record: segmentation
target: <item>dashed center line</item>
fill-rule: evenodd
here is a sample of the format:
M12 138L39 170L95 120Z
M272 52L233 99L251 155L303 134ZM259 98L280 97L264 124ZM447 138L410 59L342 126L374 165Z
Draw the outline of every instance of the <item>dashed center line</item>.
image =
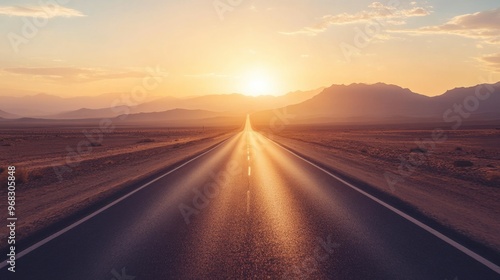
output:
M248 166L248 176L251 176L251 166Z
M247 194L247 214L250 214L250 192L248 189Z

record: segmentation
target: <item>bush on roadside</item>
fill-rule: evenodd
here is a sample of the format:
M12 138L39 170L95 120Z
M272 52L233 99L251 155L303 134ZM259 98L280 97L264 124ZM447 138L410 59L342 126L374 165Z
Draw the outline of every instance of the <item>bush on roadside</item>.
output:
M474 165L471 161L467 160L458 160L454 162L454 166L457 167L470 167Z
M137 144L144 143L151 143L156 141L154 139L146 138L147 139L142 139L136 142Z
M28 180L28 172L23 168L16 168L14 176L15 176L15 179L16 185L21 185L27 182ZM0 173L0 184L6 184L7 181L9 176L10 176L6 168L0 168L1 172Z
M500 187L500 172L496 171L498 172L489 172L486 177L489 182L495 184L496 187Z
M34 180L39 180L43 178L43 173L41 171L37 170L30 172L29 175L29 181Z
M410 152L413 153L421 153L426 154L428 151L425 149L418 147L410 149Z

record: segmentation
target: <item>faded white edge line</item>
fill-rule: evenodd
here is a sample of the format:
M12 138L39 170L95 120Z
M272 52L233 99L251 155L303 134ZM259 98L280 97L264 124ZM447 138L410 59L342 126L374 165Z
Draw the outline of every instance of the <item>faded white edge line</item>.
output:
M27 248L16 254L16 261L22 257L26 255L49 242L54 239L62 235L72 229L96 216L106 210L134 194L166 176L174 172L188 164L214 150L223 144L230 139L238 135L238 134L229 138L216 145L216 146L205 152L193 158L177 167L158 177L125 195L94 212L76 222L57 232L51 235ZM0 264L0 270L7 266L7 262L10 259L7 259Z
M500 267L497 265L469 249L443 234L418 220L403 212L394 207L371 195L362 190L348 182L331 173L323 168L308 160L302 157L294 152L265 136L264 137L273 143L300 159L319 169L327 174L332 177L369 198L378 203L402 217L416 225L435 236L469 256L492 270L500 275Z

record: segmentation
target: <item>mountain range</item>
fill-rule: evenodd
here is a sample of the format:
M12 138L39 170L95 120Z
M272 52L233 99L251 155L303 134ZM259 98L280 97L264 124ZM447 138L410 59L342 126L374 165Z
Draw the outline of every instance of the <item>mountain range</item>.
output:
M46 94L38 94L33 96L13 97L0 96L0 108L24 117L30 117L48 119L80 119L103 118L112 118L125 113L142 113L167 111L179 108L193 110L204 110L218 112L243 113L280 107L302 102L311 98L324 89L320 88L309 91L298 91L279 96L263 96L253 97L240 94L227 94L199 96L184 98L151 96L144 102L140 104L127 103L130 98L130 94L118 93L110 93L97 96L92 96L65 98Z
M240 94L232 94L208 95L183 99L177 99L169 97L141 104L131 109L132 113L143 112L153 112L164 111L179 108L197 110L206 110L218 112L243 113L271 109L299 103L309 99L321 92L324 88L320 88L309 91L299 91L293 92L280 96L274 96L268 95L253 97Z
M74 120L83 120L96 121L103 118L110 118L121 124L144 124L149 123L169 125L218 125L227 122L234 124L242 119L247 113L251 113L252 123L257 125L267 124L276 117L283 118L283 114L290 118L292 124L363 123L396 123L441 122L447 119L451 122L459 116L467 115L466 119L479 121L500 120L500 83L463 88L456 88L448 91L441 95L431 97L415 93L399 86L378 83L369 85L365 84L335 85L322 89L294 92L281 96L266 96L252 97L239 94L219 95L210 95L186 98L163 97L134 106L119 105L113 108L84 108L38 117L37 122L55 120L69 121ZM9 106L4 106L4 97L0 97L0 109L8 108L16 114L0 110L0 120L4 123L20 117L25 123L33 119L22 119L18 110L12 109L21 107L21 103L14 104L11 97ZM37 95L33 97L17 98L29 102L39 102L39 107L44 107L42 100L60 101L58 97ZM115 95L109 94L102 98L108 102ZM81 98L70 99L74 102L79 99L83 104L89 100ZM477 92L479 86L482 91Z
M2 110L0 110L0 118L3 119L14 119L21 118L21 116L14 114L6 112Z
M345 122L366 123L428 122L442 121L445 117L451 119L457 114L461 114L455 106L462 107L468 119L481 120L500 119L500 83L489 85L480 85L473 87L452 89L441 95L432 97L421 95L397 86L379 83L371 85L363 84L339 85L333 85L312 98L301 103L272 110L266 110L252 114L252 123L266 124L270 122L278 112L286 113L289 119L297 124ZM490 96L485 100L480 100L476 95L477 86L481 86L481 94Z
M122 96L127 94L118 92L116 93L107 93L95 96L62 97L43 93L18 97L12 96L0 96L0 110L11 112L24 117L48 118L65 112L69 112L86 108L89 109L95 109L104 108L112 106L121 106L128 105L126 100L122 100ZM145 101L151 101L159 97L155 96L149 96Z

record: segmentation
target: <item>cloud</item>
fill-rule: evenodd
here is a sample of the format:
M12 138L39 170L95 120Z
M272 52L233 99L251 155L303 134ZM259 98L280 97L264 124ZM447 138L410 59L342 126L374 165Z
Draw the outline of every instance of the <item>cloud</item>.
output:
M318 24L309 27L305 27L297 31L289 32L281 32L281 34L290 35L309 35L313 36L325 31L332 25L341 25L365 22L373 20L384 20L388 24L397 25L406 24L405 18L426 16L430 14L430 10L432 7L425 8L421 7L414 7L406 9L402 9L401 7L393 6L387 6L379 2L374 2L369 5L367 10L351 14L347 13L343 13L335 15L325 15Z
M64 7L59 5L50 5L32 6L28 5L26 6L0 6L0 15L14 16L23 17L51 18L58 17L81 17L85 15L79 11L69 8Z
M3 71L14 74L40 77L59 82L89 82L103 80L114 79L137 78L141 78L145 76L145 73L137 71L113 71L100 69L86 68L60 67L47 68L41 67L37 68L25 67L23 68L4 68Z
M447 22L441 25L424 27L414 30L406 30L392 31L395 32L402 32L420 34L449 34L482 40L486 43L495 44L500 44L500 8L469 14L460 15L453 18Z
M481 61L487 65L487 67L497 72L500 72L500 53L498 53L494 54L486 55L480 58L480 62Z

